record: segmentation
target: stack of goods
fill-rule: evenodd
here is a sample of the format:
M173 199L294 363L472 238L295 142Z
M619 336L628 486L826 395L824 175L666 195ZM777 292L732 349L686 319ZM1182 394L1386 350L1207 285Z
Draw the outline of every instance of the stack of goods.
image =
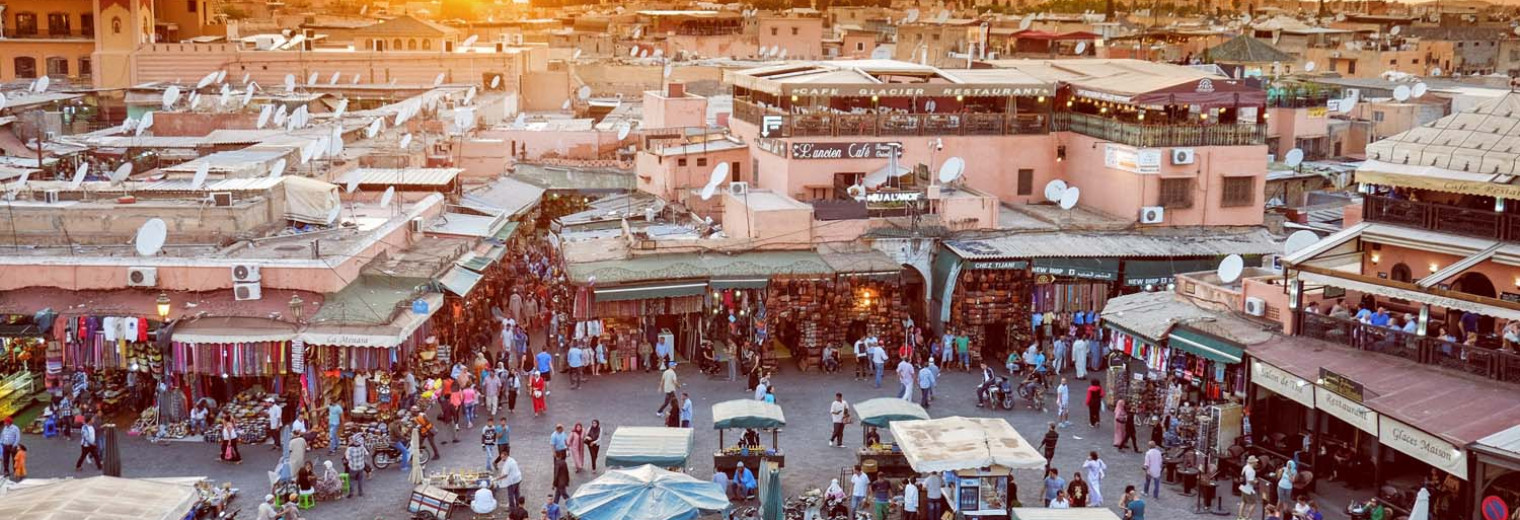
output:
M826 341L836 345L844 345L849 343L848 333L856 320L864 323L866 335L876 337L890 348L901 344L904 339L903 324L908 315L908 307L905 301L897 295L897 284L890 282L865 278L843 280L833 293L834 307L842 311L831 316L836 326L829 327L830 334Z
M381 422L357 423L351 422L344 424L341 428L341 437L346 442L356 434L362 435L367 448L371 449L392 444L390 433L385 423Z
M420 377L432 378L445 376L449 373L451 347L438 345L430 342L419 347L413 362L413 373Z
M103 411L110 412L118 409L131 397L130 393L131 389L127 387L125 371L106 371L98 380L101 384L100 397L100 406Z
M798 345L794 345L794 355L815 358L820 357L823 344L829 340L820 328L803 326L802 324L822 322L833 310L829 296L834 290L833 283L829 281L799 280L777 280L768 285L766 308L773 325L767 328L775 333L786 330L785 323L796 323L801 333L797 339Z
M143 411L134 422L129 431L128 435L137 435L152 436L158 427L161 417L151 408ZM163 437L173 439L181 439L190 435L189 421L167 422Z
M238 441L243 444L258 444L268 439L268 417L263 406L263 400L267 395L262 389L251 388L237 394L232 401L222 407L217 417L231 417L239 433ZM220 442L220 428L213 426L206 436L206 442Z
M970 353L974 363L982 357L981 347L989 343L985 326L991 324L1019 325L1007 327L1010 337L1001 343L1008 345L1023 345L1032 341L1028 325L1031 321L1028 309L1019 303L1019 295L1027 293L1032 282L1026 272L1014 270L972 270L961 274L952 302L951 317L951 329L957 334L964 334L970 337Z

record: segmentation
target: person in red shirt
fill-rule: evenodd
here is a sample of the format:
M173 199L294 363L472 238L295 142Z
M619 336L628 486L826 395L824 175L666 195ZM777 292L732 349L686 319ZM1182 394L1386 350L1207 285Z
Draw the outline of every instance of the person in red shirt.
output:
M1099 420L1099 413L1102 407L1102 402L1104 395L1103 390L1098 379L1093 377L1087 390L1086 402L1089 412L1089 421L1091 427L1097 428Z

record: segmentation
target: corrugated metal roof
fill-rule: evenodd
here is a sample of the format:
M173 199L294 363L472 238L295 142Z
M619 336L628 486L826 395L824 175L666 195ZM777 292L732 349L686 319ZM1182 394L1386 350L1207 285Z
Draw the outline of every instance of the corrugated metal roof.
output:
M285 178L253 177L249 178L240 178L207 180L199 190L191 190L192 179L186 178L169 179L147 183L133 188L139 191L203 191L207 192L230 191L266 191L280 184Z
M1036 258L1053 257L1110 257L1119 258L1174 257L1269 254L1282 250L1280 243L1263 228L1217 228L1166 228L1143 232L1097 233L1064 232L1042 233L1024 233L977 240L954 240L944 243L964 259Z
M709 278L714 276L733 277L786 275L816 276L831 275L835 272L819 254L811 251L771 251L726 255L680 254L658 255L594 262L570 263L567 267L571 280L577 283L585 283L594 275L599 284L626 283L646 281L677 280Z
M495 208L510 216L514 216L535 205L540 201L545 189L510 178L503 178L494 182L485 189L475 191L465 194L462 199L464 203L474 206L481 206Z
M1142 292L1109 299L1104 308L1101 315L1104 322L1114 325L1153 343L1159 343L1166 335L1173 325L1180 322L1214 315L1214 313L1187 302L1179 300L1174 294L1167 292Z
M345 174L339 184L345 185L357 175L361 186L370 185L446 186L454 181L463 170L459 168L359 168Z
M1508 452L1520 458L1520 424L1510 428L1483 438L1477 441L1477 444L1497 450Z
M460 296L465 296L483 277L483 275L460 266L455 266L441 276L438 281L450 292Z
M492 236L506 220L500 216L485 216L460 213L444 213L443 215L430 221L427 228L427 233L435 233L483 238Z

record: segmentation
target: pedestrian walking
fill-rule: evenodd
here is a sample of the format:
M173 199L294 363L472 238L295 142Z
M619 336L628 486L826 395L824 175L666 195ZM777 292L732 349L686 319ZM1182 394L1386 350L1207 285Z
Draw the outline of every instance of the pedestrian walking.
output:
M959 362L963 371L971 371L969 352L969 336L965 334L961 334L956 337L955 342L955 349L959 359Z
M943 504L943 478L939 472L932 472L925 478L923 486L926 490L927 505L926 509L927 515L925 518L932 520L937 520L942 518Z
M421 439L425 439L428 443L432 451L431 460L437 460L441 459L441 453L437 447L436 442L436 430L433 424L418 407L414 406L410 410L414 414L413 419L416 428L419 433Z
M1125 497L1121 502L1121 506L1125 511L1127 520L1144 520L1145 516L1145 504L1142 493L1136 492L1133 484L1126 487Z
M583 472L584 466L584 426L580 423L575 423L568 435L567 442L567 447L570 455L574 461L576 473Z
M870 343L869 352L874 373L874 382L875 388L880 389L886 363L888 359L886 351L873 338Z
M99 443L97 436L97 431L93 418L87 418L84 424L80 429L80 454L75 466L75 471L79 471L84 463L87 459L92 459L98 470L103 469Z
M830 403L830 411L832 426L832 432L829 439L829 445L838 448L843 448L843 433L845 425L849 423L849 406L842 397L842 393L836 393L834 402Z
M509 414L514 413L521 387L521 379L518 374L518 370L506 370L506 375L502 386L502 390L506 397L507 409Z
M349 445L344 455L346 471L350 476L350 489L347 497L352 499L356 490L360 497L364 496L364 482L369 475L370 470L369 463L370 456L368 451L363 444L363 439L361 435L356 434L349 440Z
M569 495L567 490L570 483L570 475L566 460L562 457L557 457L553 463L553 493L552 498L555 503L561 499L568 499Z
M1089 363L1089 341L1083 337L1079 337L1072 343L1072 361L1075 373L1077 379L1086 379Z
M1142 494L1150 493L1153 498L1159 498L1159 491L1161 487L1163 464L1163 455L1158 445L1154 442L1150 442L1149 447L1144 456L1143 463L1143 467L1145 471L1145 479Z
M236 464L240 464L242 459L238 449L239 433L235 425L229 417L224 416L222 420L221 429L221 446L219 452L220 459L225 462L231 462Z
M1059 470L1053 468L1049 468L1043 482L1043 490L1040 503L1049 503L1065 490L1066 482L1059 474Z
M343 407L335 400L328 402L326 407L327 413L327 421L329 436L329 454L335 453L340 445L340 440L341 422L343 415Z
M1085 474L1090 493L1089 505L1093 506L1101 506L1103 501L1101 491L1101 483L1106 473L1106 463L1100 459L1097 451L1090 451L1088 460L1084 461L1082 467Z
M451 440L454 444L458 442L459 418L462 401L462 397L458 391L451 393L446 393L440 401L441 412L440 419L451 434Z
M597 472L597 462L601 448L600 441L602 435L601 426L598 420L592 419L584 437L584 441L588 452L591 470Z
M520 467L516 460L512 457L508 456L498 464L495 480L497 488L501 488L506 490L507 502L515 504L521 496L520 493L520 485L523 479Z
M856 369L855 374L855 380L859 381L865 378L869 369L870 364L868 348L866 337L863 336L855 341L853 345L853 349Z
M878 477L871 485L875 520L886 520L890 509L892 491L892 487L889 481L884 477Z
M1126 425L1132 418L1127 405L1127 400L1119 398L1116 402L1113 421L1114 421L1113 444L1116 449L1122 451L1125 444L1130 443L1130 439L1126 434L1129 429Z
M660 392L663 399L661 406L656 410L656 416L662 416L667 407L675 407L679 406L676 399L676 391L680 387L677 375L674 369L675 363L671 362L666 364L657 387Z
M537 374L546 382L552 380L553 361L553 357L548 351L548 347L546 346L541 348L540 352L535 356L535 366Z
M1239 487L1241 500L1237 517L1248 519L1254 516L1257 505L1261 502L1260 495L1257 491L1257 469L1259 462L1256 456L1248 456L1246 463L1241 471L1241 483Z
M485 423L481 430L481 445L486 457L486 467L487 471L493 471L495 468L495 464L500 455L497 442L499 431L495 418L490 418Z
M867 497L870 483L869 477L865 475L860 465L854 465L854 471L850 479L851 487L850 517L855 518L865 498Z
M914 478L910 476L905 481L903 491L904 495L902 520L917 520L918 518L920 496L919 491Z
M502 389L502 381L496 370L487 370L482 380L482 393L485 399L486 404L486 408L490 416L494 418L498 411ZM501 367L500 362L497 367Z
M12 417L6 417L3 421L3 426L0 426L0 458L3 458L4 476L12 476L14 469L13 464L20 445L21 437L20 428L15 425Z
M546 412L546 398L548 394L546 387L546 378L539 372L530 372L529 389L535 418Z
M1056 446L1060 436L1057 430L1057 424L1054 422L1049 422L1047 431L1044 435L1040 445L1047 461L1046 469L1049 469L1052 464ZM1047 501L1053 497L1046 497Z
M567 457L569 437L562 424L556 424L554 431L551 434L549 439L553 453L555 459L562 459Z
M580 388L584 377L583 371L586 364L585 353L579 343L572 343L566 355L566 358L569 369L570 381L572 390L576 390Z
M929 363L925 364L919 371L917 377L918 387L920 391L920 403L926 410L929 408L933 388L936 383L936 375L933 370L933 362L931 358Z
M474 429L474 420L476 416L476 409L479 396L474 384L465 387L461 394L461 402L463 411L462 418L465 423L465 429Z
M283 426L282 407L276 402L274 398L270 397L265 399L269 436L272 441L272 445L271 450L278 450L282 449L282 441L281 439Z
M685 428L691 428L693 417L693 404L688 393L683 392L680 410L680 427ZM774 394L768 394L769 402L774 403ZM767 389L769 391L774 389Z
M912 364L907 357L901 357L896 369L897 375L901 389L899 393L900 398L908 401L912 401L912 394L915 387L915 371Z
M497 455L495 461L498 465L504 459L510 456L510 435L511 429L504 417L497 423L495 428L496 438L496 449Z
M1090 380L1090 385L1087 390L1085 405L1086 403L1089 413L1089 422L1091 427L1097 428L1099 420L1099 413L1102 407L1102 403L1104 394L1098 379L1095 378Z
M1065 377L1061 377L1059 384L1056 389L1057 399L1057 421L1058 427L1064 427L1069 426L1070 398L1069 388Z
M1073 508L1080 508L1087 507L1087 502L1089 497L1090 489L1082 477L1083 470L1080 469L1072 473L1072 479L1069 483L1066 490L1069 499Z

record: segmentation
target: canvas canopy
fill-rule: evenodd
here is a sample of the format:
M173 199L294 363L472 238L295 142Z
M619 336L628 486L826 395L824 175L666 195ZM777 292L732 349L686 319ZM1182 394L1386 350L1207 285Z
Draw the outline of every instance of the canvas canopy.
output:
M1044 469L1047 460L1004 419L949 417L939 419L892 422L889 428L912 469L921 473L984 468L1000 466L1012 469Z
M286 219L312 224L329 225L333 209L339 207L340 202L337 185L313 179L301 177L283 177L286 199Z
M622 468L635 467L649 464L664 468L685 467L693 446L693 430L688 428L644 427L619 427L613 434L606 451L606 465L610 468Z
M39 520L177 520L185 517L197 501L197 493L191 484L145 479L130 479L106 476L97 476L83 479L59 479L52 482L10 491L0 494L0 518Z
M899 398L888 397L867 400L856 404L855 411L862 424L877 427L886 427L897 421L930 419L927 411L922 407L912 402Z
M702 512L719 512L730 506L725 491L715 483L697 479L684 473L671 472L649 464L634 468L610 471L592 481L580 486L566 504L570 513L580 520L681 520L697 518Z
M1119 520L1119 516L1107 508L1078 508L1062 509L1040 508L1011 508L1011 520Z
M762 429L770 429L784 427L786 423L783 411L779 405L762 401L747 399L739 399L713 404L712 409L714 429L743 429L747 428Z

